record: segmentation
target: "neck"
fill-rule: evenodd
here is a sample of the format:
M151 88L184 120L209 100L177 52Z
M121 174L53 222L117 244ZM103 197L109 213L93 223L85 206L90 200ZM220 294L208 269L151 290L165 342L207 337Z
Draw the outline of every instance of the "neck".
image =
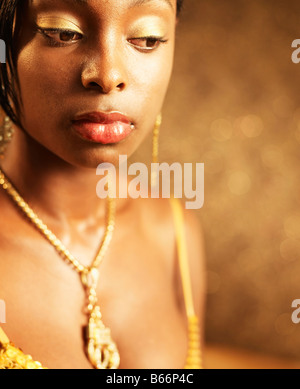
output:
M107 200L98 198L96 191L96 186L99 179L96 175L96 169L91 169L74 167L53 154L27 135L20 131L16 131L13 139L7 150L2 166L3 170L25 201L32 205L33 208L42 215L55 220L60 223L72 223L105 218L104 217L106 210L105 205Z

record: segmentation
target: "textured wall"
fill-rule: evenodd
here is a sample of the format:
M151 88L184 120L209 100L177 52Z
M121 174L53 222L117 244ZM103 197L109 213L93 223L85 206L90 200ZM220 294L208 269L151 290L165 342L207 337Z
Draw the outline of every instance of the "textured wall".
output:
M186 6L179 25L174 75L165 106L161 153L161 159L205 163L205 205L197 213L204 227L208 266L208 292L206 326L206 340L251 348L255 350L293 357L300 357L300 326L291 322L291 301L300 297L300 95L300 66L291 61L291 42L300 36L300 5L298 0L236 0L232 1L216 0L186 0Z

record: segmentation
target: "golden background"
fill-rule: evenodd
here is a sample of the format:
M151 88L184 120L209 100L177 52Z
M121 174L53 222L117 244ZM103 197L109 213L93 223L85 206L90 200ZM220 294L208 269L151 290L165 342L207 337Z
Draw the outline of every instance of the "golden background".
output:
M292 301L300 297L300 117L300 66L292 62L292 41L300 37L300 4L298 0L237 0L233 1L215 0L187 0L178 26L174 73L165 105L161 138L160 161L205 162L205 202L203 208L196 211L203 226L206 244L208 289L205 333L207 343L240 348L278 358L300 359L300 326L291 321ZM215 354L215 365L222 366L217 363L221 354Z

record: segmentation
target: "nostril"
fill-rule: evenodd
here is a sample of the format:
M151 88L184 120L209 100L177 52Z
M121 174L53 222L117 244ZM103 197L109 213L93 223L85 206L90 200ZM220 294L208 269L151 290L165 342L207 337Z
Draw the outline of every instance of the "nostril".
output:
M85 68L81 75L81 82L83 86L87 89L93 89L105 94L109 93L114 90L123 91L126 87L127 84L122 75L117 72L109 71L110 72L101 71L98 69Z
M90 86L93 87L99 87L99 85L95 82L90 82Z
M121 84L117 85L117 89L118 88L121 90L123 90L125 86L125 84L123 83L119 83Z

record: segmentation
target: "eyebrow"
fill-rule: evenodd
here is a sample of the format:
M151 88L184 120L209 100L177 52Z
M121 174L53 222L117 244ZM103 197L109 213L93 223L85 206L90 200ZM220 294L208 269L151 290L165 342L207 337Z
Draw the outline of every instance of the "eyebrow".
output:
M134 0L129 6L129 8L132 8L141 6L149 2L157 1L159 0ZM160 0L171 7L173 11L175 11L173 5L170 0ZM88 0L72 0L79 4L85 4L85 6L88 2ZM68 2L70 1L68 0L63 0Z
M156 0L135 0L131 5L130 3L130 8L141 6L148 2L154 1ZM162 0L163 2L167 4L174 10L174 9L173 5L170 0Z

